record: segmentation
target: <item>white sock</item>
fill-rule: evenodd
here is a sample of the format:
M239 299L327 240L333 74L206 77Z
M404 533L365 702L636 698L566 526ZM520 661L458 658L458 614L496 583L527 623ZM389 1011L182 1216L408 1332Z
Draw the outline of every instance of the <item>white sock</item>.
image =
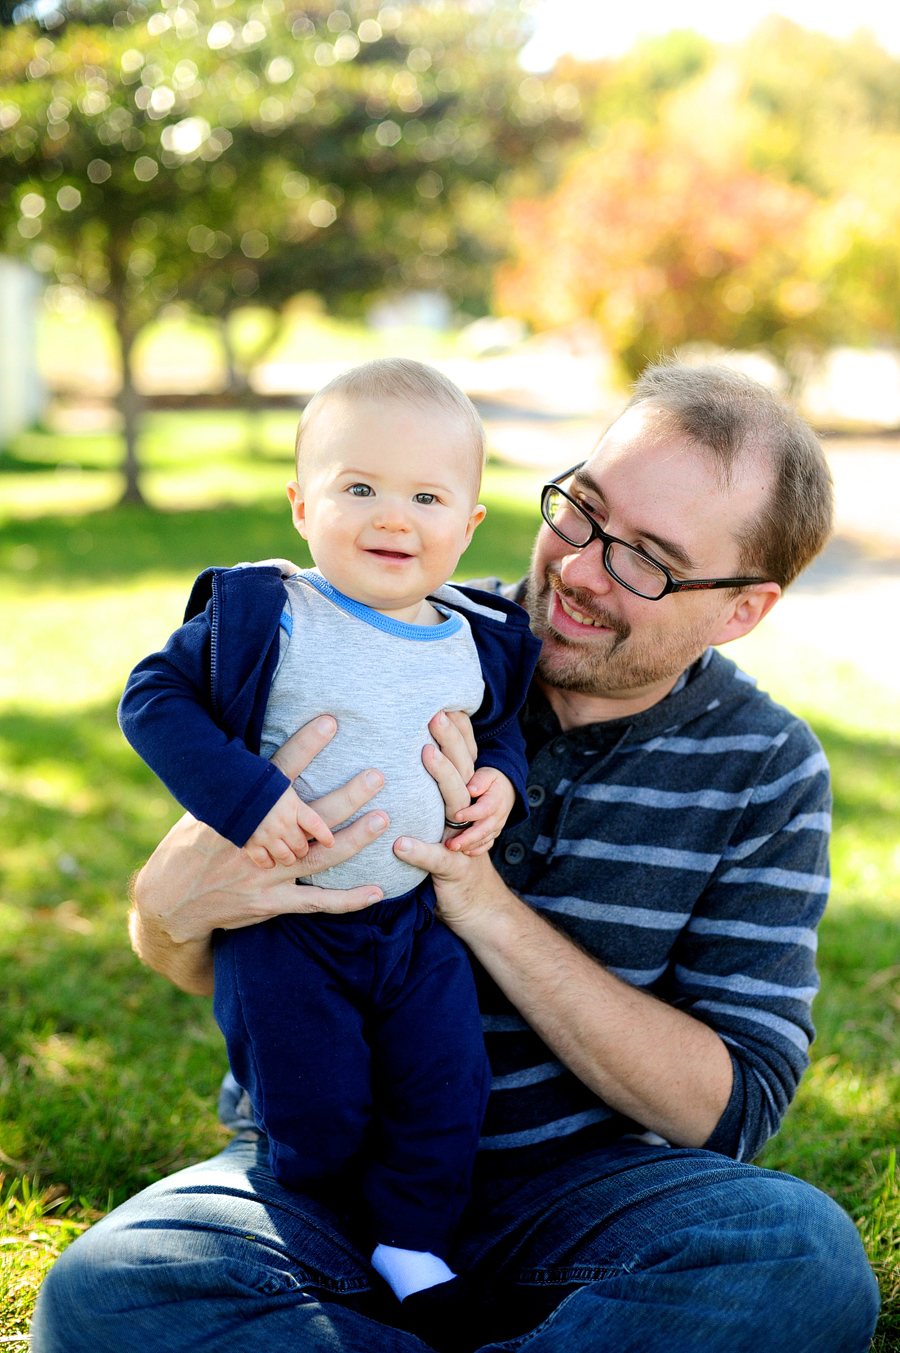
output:
M430 1252L409 1250L383 1244L379 1244L373 1252L371 1263L376 1272L388 1283L398 1300L402 1302L408 1296L452 1279L457 1276L442 1259Z

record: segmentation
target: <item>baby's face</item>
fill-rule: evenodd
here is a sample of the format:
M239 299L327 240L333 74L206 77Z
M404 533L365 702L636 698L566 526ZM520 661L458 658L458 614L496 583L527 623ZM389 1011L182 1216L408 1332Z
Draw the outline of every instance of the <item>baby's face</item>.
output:
M316 566L336 589L377 611L409 620L423 599L451 576L485 510L475 502L478 477L471 435L460 420L438 408L420 409L392 399L360 400L334 396L327 400L304 432L301 480L287 486L295 527L308 542Z

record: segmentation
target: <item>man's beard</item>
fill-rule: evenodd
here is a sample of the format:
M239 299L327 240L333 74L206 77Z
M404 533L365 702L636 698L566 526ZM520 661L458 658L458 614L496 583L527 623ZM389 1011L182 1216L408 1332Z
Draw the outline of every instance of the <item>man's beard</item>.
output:
M679 633L635 638L629 624L606 609L589 592L564 586L560 581L558 566L551 562L546 566L544 579L537 579L533 565L528 578L524 604L530 615L532 631L544 644L536 669L537 676L548 686L589 696L613 696L639 691L677 677L705 651L708 626L697 624ZM580 642L558 633L549 623L550 602L554 591L564 598L569 606L607 627L612 633L592 636L587 626L585 640Z

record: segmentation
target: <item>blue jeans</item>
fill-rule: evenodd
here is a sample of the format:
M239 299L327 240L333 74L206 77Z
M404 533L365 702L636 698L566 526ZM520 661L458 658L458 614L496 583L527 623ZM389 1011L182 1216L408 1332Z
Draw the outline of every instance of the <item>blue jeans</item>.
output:
M492 1294L484 1313L484 1348L546 1353L809 1353L863 1353L869 1346L878 1310L877 1285L852 1222L831 1199L793 1177L757 1169L702 1150L657 1148L635 1141L600 1149L530 1180L478 1181L462 1221L451 1263L492 1280ZM189 1353L423 1353L421 1340L392 1326L390 1299L344 1224L323 1205L280 1187L269 1172L265 1144L236 1140L221 1155L153 1185L92 1228L63 1253L44 1282L33 1323L34 1353Z

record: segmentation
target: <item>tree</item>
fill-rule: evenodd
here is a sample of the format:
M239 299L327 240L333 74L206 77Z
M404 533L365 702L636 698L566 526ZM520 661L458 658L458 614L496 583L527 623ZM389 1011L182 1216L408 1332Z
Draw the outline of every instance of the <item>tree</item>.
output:
M370 6L362 0L333 9L329 0L296 5L295 0L238 0L223 10L212 0L181 0L152 11L137 0L106 24L67 23L49 33L30 23L8 31L0 53L0 226L8 248L26 255L40 269L109 303L121 349L127 500L141 501L137 445L139 408L130 366L137 332L176 296L221 319L248 299L276 307L297 292L312 290L346 307L385 287L438 286L459 303L483 307L502 242L493 184L517 166L535 163L535 145L551 133L565 140L577 131L578 108L555 106L551 87L536 108L516 95L522 80L514 56L529 34L515 2ZM538 182L528 169L522 182Z
M587 317L593 318L631 377L649 361L691 340L705 340L725 346L749 347L763 344L778 348L787 323L798 313L796 286L805 229L815 202L809 192L744 169L712 164L686 144L660 142L638 127L623 125L612 134L603 149L578 158L556 191L542 200L520 200L510 207L517 260L498 272L497 297L502 308L544 329Z
M541 327L593 315L630 373L656 353L695 339L731 346L763 345L801 380L809 356L836 342L895 342L900 320L900 103L896 96L900 62L863 34L841 41L772 17L742 44L719 49L681 32L639 45L619 61L582 64L567 59L556 71L580 90L587 146L572 154L558 185L545 197L522 196L510 212L515 262L499 272L498 303Z

